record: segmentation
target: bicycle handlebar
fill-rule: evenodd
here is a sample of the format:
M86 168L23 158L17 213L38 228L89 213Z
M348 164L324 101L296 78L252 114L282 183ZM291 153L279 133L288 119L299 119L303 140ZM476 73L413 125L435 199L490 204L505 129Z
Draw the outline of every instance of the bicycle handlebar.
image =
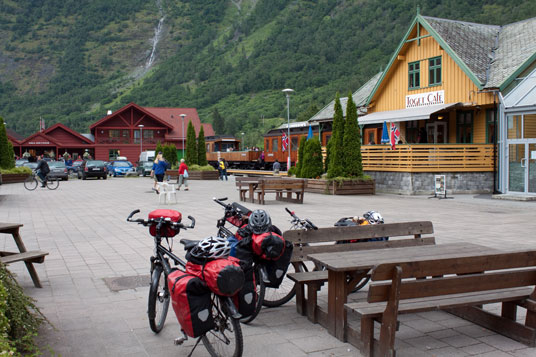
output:
M127 218L127 222L134 222L145 226L157 224L157 230L159 230L164 224L172 226L174 228L184 229L185 230L194 228L196 223L195 218L189 215L188 218L191 221L189 225L184 224L179 222L173 222L168 218L160 217L162 218L146 220L142 219L131 219L135 215L141 211L138 208L130 213L130 214Z
M285 209L293 219L292 218L292 222L294 222L299 223L299 224L307 229L317 230L319 228L308 219L301 219L292 211L285 207Z

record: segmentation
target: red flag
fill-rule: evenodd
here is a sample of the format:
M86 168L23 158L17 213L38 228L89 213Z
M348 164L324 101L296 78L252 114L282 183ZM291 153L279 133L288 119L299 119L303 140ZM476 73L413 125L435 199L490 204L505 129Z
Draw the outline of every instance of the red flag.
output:
M282 139L282 151L286 151L286 150L288 146L288 138L286 134L286 133L283 132Z
M391 134L390 138L392 150L395 150L396 148L396 144L398 141L400 136L400 132L396 125L392 121L391 126Z

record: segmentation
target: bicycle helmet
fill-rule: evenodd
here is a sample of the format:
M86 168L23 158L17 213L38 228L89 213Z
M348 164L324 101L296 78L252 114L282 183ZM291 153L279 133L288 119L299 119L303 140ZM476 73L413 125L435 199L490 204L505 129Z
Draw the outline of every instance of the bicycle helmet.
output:
M203 259L215 259L227 257L229 255L231 248L229 241L225 238L219 237L209 237L202 240L189 252L192 257Z
M248 226L254 234L261 234L266 232L270 229L271 225L271 219L267 211L261 210L254 210L250 216L249 215Z
M384 222L384 220L380 213L373 211L369 211L365 213L364 212L363 217L371 224L383 224Z

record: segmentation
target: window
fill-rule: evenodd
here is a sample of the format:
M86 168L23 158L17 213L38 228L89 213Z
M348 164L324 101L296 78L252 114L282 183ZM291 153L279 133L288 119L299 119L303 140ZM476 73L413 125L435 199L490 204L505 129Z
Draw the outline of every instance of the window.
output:
M271 141L267 140L265 142L265 149L266 151L270 151L270 142Z
M457 112L457 131L456 129L457 136L457 143L472 143L472 139L473 117L473 112Z
M291 137L291 151L297 151L298 149L298 139L300 138L296 137Z
M412 62L410 63L409 64L409 89L415 89L420 88L420 63L418 62Z
M407 142L410 143L418 143L419 131L418 121L409 121L407 122L406 123L406 130L405 137Z
M494 109L489 109L487 110L486 111L486 142L489 143L493 143L495 142L496 132L495 111Z
M109 152L109 160L114 160L118 157L120 152L119 149L110 149Z
M116 129L113 129L109 130L109 137L112 138L119 138L120 136L120 130Z
M441 57L436 57L434 58L429 59L429 86L441 85Z
M143 130L143 138L146 139L153 139L154 137L154 130Z
M272 151L274 152L278 152L278 148L279 148L278 144L278 140L277 138L273 138L272 141Z

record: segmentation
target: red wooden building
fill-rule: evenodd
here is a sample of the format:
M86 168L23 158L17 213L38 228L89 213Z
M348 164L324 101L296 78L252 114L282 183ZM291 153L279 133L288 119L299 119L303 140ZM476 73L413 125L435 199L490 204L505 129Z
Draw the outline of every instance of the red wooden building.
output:
M26 152L34 156L40 155L46 153L53 154L56 159L67 152L75 159L83 154L85 150L91 151L93 147L93 141L89 138L77 133L61 123L57 123L51 127L42 131L36 133L22 140L16 140L8 136L13 145L15 154L20 157Z
M141 151L154 150L158 142L165 144L171 143L177 147L179 156L182 157L182 150L186 142L186 132L190 121L193 125L197 136L202 124L206 136L214 135L212 125L201 123L196 108L162 108L140 107L132 102L117 111L106 116L90 126L91 133L94 138L94 158L101 160L110 160L118 156L123 156L132 162L137 162Z

